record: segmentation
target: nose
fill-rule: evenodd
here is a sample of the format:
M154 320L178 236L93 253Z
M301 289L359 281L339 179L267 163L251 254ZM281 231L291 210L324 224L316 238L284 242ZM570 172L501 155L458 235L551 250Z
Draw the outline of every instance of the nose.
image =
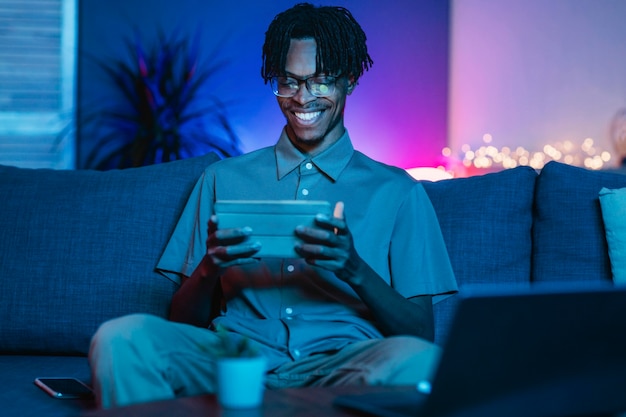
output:
M304 79L298 83L298 90L292 99L302 105L315 100L316 96L312 95L309 90Z

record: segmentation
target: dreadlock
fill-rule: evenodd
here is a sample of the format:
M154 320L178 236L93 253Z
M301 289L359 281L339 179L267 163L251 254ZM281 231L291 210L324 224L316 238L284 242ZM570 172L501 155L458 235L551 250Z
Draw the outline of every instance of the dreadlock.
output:
M317 45L316 68L317 73L353 75L355 83L364 72L370 68L373 62L367 51L366 40L366 35L358 23L347 9L342 7L322 6L316 7L308 3L301 3L277 15L271 23L266 33L263 49L261 74L266 83L272 76L283 75L291 39L313 38Z

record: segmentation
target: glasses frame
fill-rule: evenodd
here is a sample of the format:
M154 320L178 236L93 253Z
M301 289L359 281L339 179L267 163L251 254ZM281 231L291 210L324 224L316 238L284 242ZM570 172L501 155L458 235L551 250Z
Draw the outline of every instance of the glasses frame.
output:
M338 76L322 75L317 74L303 79L291 76L274 76L270 78L270 85L274 94L278 97L288 98L293 97L300 91L301 85L304 84L310 94L316 97L326 97L332 95L335 90L336 83L339 78ZM279 79L292 80L297 81L297 87L292 94L285 95L279 93ZM323 78L329 81L328 83L317 83L328 87L328 92L324 93L315 90L312 84L315 79L320 79Z

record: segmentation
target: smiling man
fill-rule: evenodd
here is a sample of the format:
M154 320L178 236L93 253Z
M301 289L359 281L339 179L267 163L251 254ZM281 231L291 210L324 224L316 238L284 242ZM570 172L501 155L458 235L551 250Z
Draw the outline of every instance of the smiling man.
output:
M287 121L276 145L210 165L198 181L156 268L181 285L172 300L169 320L143 314L119 318L103 324L93 337L90 358L97 401L104 407L215 392L215 351L219 341L214 331L218 325L226 328L234 339L247 338L267 357L266 385L271 388L357 384L414 384L429 377L440 351L434 344L433 300L456 291L456 284L434 210L421 184L411 179L403 170L376 162L353 148L343 119L346 102L364 71L372 66L364 32L347 9L300 4L278 15L269 26L263 50L262 78L269 84ZM297 226L293 232L298 238L295 258L262 258L255 256L262 248L245 223L235 228L220 228L214 207L217 200L326 200L336 207L334 216L317 215L314 226Z
M332 70L323 70L317 67L317 42L314 38L290 39L284 71L284 75L276 76L268 76L274 92L277 96L279 105L287 120L286 133L293 144L302 151L308 153L320 153L336 142L345 132L343 121L346 98L353 90L355 86L355 76L340 75L338 69Z

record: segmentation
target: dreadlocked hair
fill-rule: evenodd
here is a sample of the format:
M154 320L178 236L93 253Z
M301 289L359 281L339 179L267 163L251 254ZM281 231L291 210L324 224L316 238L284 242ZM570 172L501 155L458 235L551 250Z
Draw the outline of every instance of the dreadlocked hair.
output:
M261 74L267 84L270 77L283 75L291 39L313 38L317 44L316 73L351 75L356 82L363 73L371 67L373 61L367 51L366 36L361 27L348 10L342 7L322 6L316 7L308 3L301 3L277 15L271 23L266 33L263 49Z

